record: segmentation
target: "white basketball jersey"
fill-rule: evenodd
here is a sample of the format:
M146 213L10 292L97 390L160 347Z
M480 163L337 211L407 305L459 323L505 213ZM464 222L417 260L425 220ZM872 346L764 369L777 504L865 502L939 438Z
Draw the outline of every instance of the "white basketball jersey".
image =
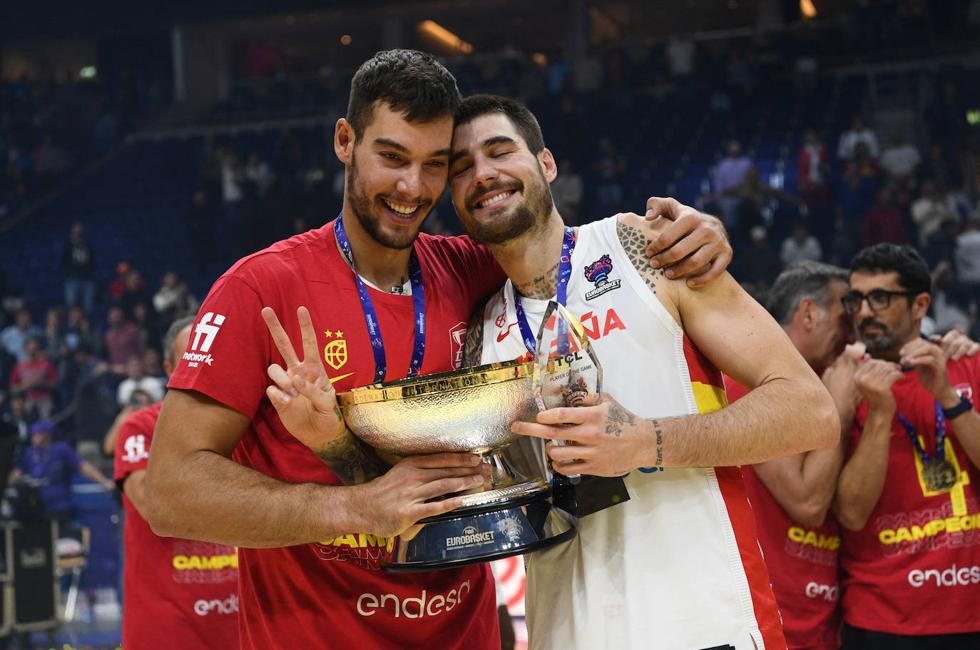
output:
M645 648L692 650L731 645L739 650L782 646L781 624L755 533L755 527L738 468L659 469L642 467L625 477L631 500L580 519L575 540L526 556L528 625L531 649L606 649ZM680 416L716 410L726 405L721 375L696 349L632 265L618 239L616 216L579 228L565 305L585 326L603 370L604 389L628 409L642 418ZM527 354L514 311L514 287L510 281L485 306L482 362L510 360ZM521 299L532 331L537 332L548 301Z

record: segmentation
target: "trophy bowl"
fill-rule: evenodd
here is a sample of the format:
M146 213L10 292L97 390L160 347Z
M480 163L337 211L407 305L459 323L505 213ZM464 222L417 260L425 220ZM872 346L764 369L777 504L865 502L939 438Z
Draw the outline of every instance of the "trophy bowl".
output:
M423 521L422 530L410 540L396 539L390 570L409 571L458 566L524 553L569 539L575 532L567 518L549 506L550 478L536 467L547 467L542 459L516 469L506 455L508 448L521 446L509 427L516 420L533 421L537 412L538 366L533 362L510 361L366 386L336 396L347 426L358 438L386 457L451 452L477 453L490 468L490 484L464 493L463 507Z
M483 452L506 446L515 440L509 426L516 420L532 421L537 410L535 399L536 365L532 362L519 363L512 361L366 386L337 395L346 424L360 439L380 452L400 456L447 452Z

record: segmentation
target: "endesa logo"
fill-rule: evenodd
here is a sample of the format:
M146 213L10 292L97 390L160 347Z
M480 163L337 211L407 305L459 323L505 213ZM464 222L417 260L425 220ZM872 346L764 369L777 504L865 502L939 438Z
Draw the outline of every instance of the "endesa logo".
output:
M379 594L364 593L359 596L356 602L357 613L365 617L371 617L381 611L395 618L418 619L437 616L451 611L463 602L463 597L471 591L470 581L466 580L456 588L450 590L445 594L430 595L424 588L419 597L400 598L393 593Z
M945 570L933 569L922 570L914 569L908 573L908 582L912 587L919 588L924 586L947 587L967 586L980 584L980 566L961 567L954 564Z
M237 614L239 611L239 605L237 595L231 594L227 599L223 600L216 599L208 600L200 599L195 602L193 606L195 614L202 617L215 613L222 615Z
M811 599L822 599L827 602L836 602L839 596L839 587L836 585L828 585L815 582L809 582L805 588L805 596Z

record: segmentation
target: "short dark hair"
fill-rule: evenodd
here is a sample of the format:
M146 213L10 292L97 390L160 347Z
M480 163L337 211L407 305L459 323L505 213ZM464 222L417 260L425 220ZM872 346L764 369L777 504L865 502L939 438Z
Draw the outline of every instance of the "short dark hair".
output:
M890 243L879 243L859 251L852 261L850 270L851 274L860 271L878 273L896 272L899 285L905 290L917 293L931 293L931 286L932 282L927 264L918 251L907 245L898 245Z
M544 149L544 138L539 124L534 114L521 103L506 97L487 94L481 94L468 97L463 100L456 115L456 126L468 123L477 118L490 113L501 113L507 117L524 140L531 153L535 155Z
M194 323L196 317L192 315L179 318L172 322L165 334L162 340L164 358L175 364L178 360L172 357L172 349L177 336L180 331Z
M847 284L849 279L848 270L839 267L823 263L807 261L792 266L778 276L769 292L766 307L775 320L785 326L790 322L800 303L805 298L810 298L825 308L829 307L831 280L837 280Z
M444 116L454 116L462 98L455 79L451 73L430 54L408 49L394 49L379 52L360 66L352 80L347 115L356 137L360 138L372 121L375 102L384 102L394 110L402 112L408 121L419 122L428 122Z

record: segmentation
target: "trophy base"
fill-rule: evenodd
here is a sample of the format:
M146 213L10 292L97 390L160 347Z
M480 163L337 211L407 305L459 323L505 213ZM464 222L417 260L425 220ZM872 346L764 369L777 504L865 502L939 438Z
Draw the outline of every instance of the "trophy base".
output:
M545 495L532 495L501 508L499 504L490 509L485 506L482 512L454 511L430 520L412 540L396 539L392 561L385 568L394 572L409 572L457 567L490 561L539 550L571 539L576 533L569 517L553 507Z

